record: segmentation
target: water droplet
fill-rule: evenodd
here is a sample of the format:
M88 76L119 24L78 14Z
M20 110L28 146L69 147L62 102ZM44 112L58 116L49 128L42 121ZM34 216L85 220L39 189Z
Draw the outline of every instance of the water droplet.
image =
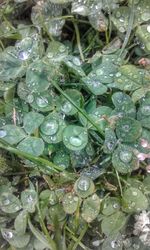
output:
M129 163L132 159L132 152L128 151L121 151L119 155L120 160L125 163Z
M10 204L10 200L7 198L5 196L2 202L4 206L6 206Z
M87 191L88 190L90 186L90 182L87 178L83 177L81 177L78 183L78 189L82 191Z
M116 77L121 77L121 73L119 72L117 72L116 75Z
M77 202L79 199L76 195L74 198L74 202L75 200Z
M114 146L114 143L112 142L108 142L107 144L107 148L110 150L112 150Z
M97 75L103 75L104 73L105 72L101 69L97 69L96 72Z
M80 66L81 64L80 60L78 59L80 58L75 57L73 58L73 62L76 66Z
M116 13L116 17L119 18L121 17L121 14L118 10Z
M128 132L130 131L130 126L127 124L126 124L122 126L123 131Z
M117 241L115 240L111 242L111 247L114 249L120 247L120 241Z
M139 250L140 249L140 245L136 244L133 244L133 248L136 250Z
M13 235L13 234L14 233L10 232L7 231L3 233L3 235L4 239L8 240L12 239Z
M118 203L114 203L113 206L114 209L118 209L120 207Z
M119 30L122 34L123 33L127 30L122 26L120 28L119 26Z
M63 51L64 53L66 49L64 45L61 45L59 48L59 52L63 53Z
M93 241L92 244L94 247L98 247L101 243L101 241L99 240L95 240L97 241Z
M29 202L29 203L33 201L33 198L30 194L27 198L27 202Z
M52 135L56 134L57 130L58 132L59 125L57 121L53 119L51 121L49 120L50 121L45 121L41 126L41 130L43 134L48 135Z
M133 196L137 196L137 192L133 191L132 194Z
M72 5L72 13L76 13L80 15L87 16L89 12L89 11L88 7L83 4L85 3L81 3L77 2L79 3L74 2Z
M144 12L141 16L142 20L144 21L148 21L150 18L150 13L148 12Z
M70 137L70 141L69 139L71 145L76 146L74 147L78 147L82 145L82 141L79 137L75 136Z
M20 51L18 55L19 59L25 61L23 60L27 60L29 56L29 53L26 51Z
M36 104L41 108L47 107L48 106L48 102L47 98L43 97L37 97L36 100Z
M72 110L72 104L69 102L65 102L61 108L62 111L67 114L68 113Z
M142 114L147 115L145 116L149 116L150 114L150 105L144 105L146 106L142 106L141 109Z
M119 19L120 22L124 22L124 19L122 18Z
M7 134L8 133L4 130L0 130L0 138L4 138Z
M52 59L53 57L53 53L49 52L47 54L47 58Z
M150 34L150 25L147 26L147 30Z
M34 99L34 96L31 94L27 96L27 102L29 103L33 103Z

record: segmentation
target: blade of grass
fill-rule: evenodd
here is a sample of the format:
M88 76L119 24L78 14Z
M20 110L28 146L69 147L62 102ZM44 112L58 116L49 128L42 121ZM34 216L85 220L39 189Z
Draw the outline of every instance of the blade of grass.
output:
M76 35L77 43L80 55L82 61L84 62L85 61L82 49L80 40L80 36L79 29L77 24L73 19L72 21L75 29Z
M6 144L0 140L0 148L4 149L12 153L24 158L32 161L38 164L40 164L39 168L42 170L43 169L49 171L49 173L57 173L64 170L62 167L58 166L51 162L47 160L40 157L36 157L32 155L21 151L8 145L4 145Z
M54 83L52 83L55 88L71 103L78 111L80 113L93 125L100 134L100 135L104 136L104 133L99 127L93 120L92 118L91 120L91 116L90 118L85 111L81 108L77 106L71 98L60 88L58 84L53 82Z
M122 54L128 43L130 37L134 22L135 11L134 6L134 0L132 0L132 4L130 10L130 14L128 27L125 37L121 50L120 55Z

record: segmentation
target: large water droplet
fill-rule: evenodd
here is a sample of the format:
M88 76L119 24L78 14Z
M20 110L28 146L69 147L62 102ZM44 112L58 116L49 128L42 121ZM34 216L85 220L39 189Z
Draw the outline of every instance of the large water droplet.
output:
M4 199L2 201L3 205L6 206L10 204L10 200L8 198L4 197Z
M115 240L111 242L111 247L114 249L120 247L120 241L119 240L117 241Z
M73 62L76 66L80 66L81 64L80 60L78 59L80 58L75 57L73 58Z
M135 191L133 191L132 194L133 196L137 196L137 192Z
M8 231L4 232L3 235L4 239L9 240L13 238L13 233Z
M150 13L148 12L144 12L141 16L142 20L144 21L148 21L150 18Z
M70 144L76 147L78 147L82 145L82 141L79 137L75 136L77 137L74 136L71 136L69 142L70 140Z
M120 22L124 22L124 19L122 18L119 19Z
M62 111L67 114L68 113L72 110L72 104L68 102L65 102L61 108Z
M88 190L90 186L90 182L87 178L83 177L79 180L78 185L78 189L82 191L87 191Z
M147 26L147 30L150 34L150 25Z
M142 114L145 114L143 115L149 116L150 114L150 105L146 105L142 107L141 110Z
M76 13L80 15L87 16L89 12L89 11L88 7L83 3L85 2L80 3L79 0L76 4L76 2L73 2L72 7L72 13Z
M122 34L123 33L127 30L122 26L120 28L119 26L119 30Z
M0 138L4 138L7 134L8 133L4 130L0 130Z
M121 151L119 155L120 160L125 163L129 163L132 159L132 152L126 151Z
M121 73L119 72L117 72L116 75L116 77L121 77Z
M29 203L33 201L33 198L30 194L27 198L27 202Z
M104 73L105 72L101 69L97 69L96 72L97 75L103 75Z
M29 53L26 51L20 51L18 55L19 59L25 61L23 60L27 60L29 56Z
M56 134L57 130L58 132L59 125L57 121L53 119L53 120L47 122L46 120L41 126L41 130L43 134L48 135L52 135Z
M121 15L120 11L117 11L116 13L116 17L119 18L121 17Z
M118 203L114 203L113 206L114 209L118 209L120 207Z
M59 48L59 52L63 53L63 51L64 53L66 49L64 45L61 45Z
M27 96L27 102L29 103L33 103L34 99L34 96L31 94Z
M48 102L47 98L43 97L37 97L36 100L36 104L41 108L47 107L48 106Z

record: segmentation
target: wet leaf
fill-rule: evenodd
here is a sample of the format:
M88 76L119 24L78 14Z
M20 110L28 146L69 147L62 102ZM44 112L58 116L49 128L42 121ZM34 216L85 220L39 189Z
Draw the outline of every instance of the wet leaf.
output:
M73 214L77 209L79 205L80 200L78 196L74 195L71 193L67 193L63 198L62 202L64 211L68 214Z
M31 134L41 125L44 119L44 116L41 114L31 111L32 112L30 112L25 115L23 120L24 128L26 132L26 133Z
M139 167L138 159L137 158L134 154L134 149L126 145L119 145L119 146L114 152L112 156L112 163L114 168L119 172L123 174L126 174L131 172Z
M7 241L8 241L11 246L18 248L22 248L26 246L29 242L30 238L30 235L29 234L19 235L13 230L9 229L6 229L2 228L1 231L3 238Z
M26 210L30 213L34 213L35 211L35 207L38 201L37 199L37 195L36 191L27 189L22 192L21 193L21 200L24 210Z
M52 113L45 117L45 118L43 122L40 127L41 135L44 141L48 143L58 143L62 141L63 137L63 132L66 126L66 124L62 116L58 113Z
M2 192L0 196L0 209L4 212L9 214L14 213L15 213L21 209L22 207L20 202L18 198L14 195L10 193L6 192Z
M105 136L104 149L103 149L106 154L111 154L114 150L117 144L117 139L114 131L112 131L114 130L110 128L106 128L105 131Z
M127 212L125 213L130 213L139 212L143 210L146 210L148 206L148 201L146 197L139 189L135 188L131 188L133 187L126 189L123 195L122 203L123 207L123 211Z
M85 198L92 194L93 192L94 194L95 187L93 182L91 178L85 176L81 176L75 183L74 185L74 189L76 193L79 197Z
M136 120L132 118L128 118L130 117L126 118L122 118L117 121L116 126L116 131L117 137L123 141L124 142L128 142L128 143L136 141L140 136L142 132L142 128L140 122L139 122Z
M64 129L63 136L63 142L66 147L71 150L79 150L84 149L88 142L88 137L87 130L85 128L78 126L70 125L68 126Z
M16 144L26 137L26 135L24 131L20 127L13 125L6 125L2 127L0 131L1 131L0 135L0 139L1 138L8 143L12 145L15 144Z
M39 156L42 155L42 154L44 150L44 143L42 139L41 138L31 137L27 137L18 144L17 148L21 151L31 154L35 156Z
M1 67L0 73L0 77L2 81L8 81L12 79L16 79L18 77L22 77L25 73L25 66L22 60L18 58L17 59L16 51L14 47L7 47L4 51L0 53L0 69Z
M102 232L108 236L114 235L115 234L119 232L125 225L127 219L124 213L120 211L119 211L115 213L109 216L108 216L103 219L101 224Z
M119 199L120 198L113 197L109 197L105 199L102 204L102 213L107 216L108 216L115 213L119 210L120 210L121 205Z
M94 194L90 197L89 197L83 201L82 210L81 216L82 216L85 221L89 223L93 221L98 216L100 208L100 201L99 197L95 194Z
M26 211L24 211L24 210L20 212L15 219L14 225L16 233L19 235L24 235L26 231L27 225L27 215L28 215Z

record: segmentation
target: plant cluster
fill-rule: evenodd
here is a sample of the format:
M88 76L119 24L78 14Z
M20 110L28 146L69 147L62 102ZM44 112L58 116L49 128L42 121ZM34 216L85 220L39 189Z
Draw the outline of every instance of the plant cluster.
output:
M29 0L8 0L0 2L0 150L0 248L8 250L73 250L77 249L106 250L132 250L137 249L148 250L150 245L149 219L150 193L150 55L150 0L144 0L44 0L35 1Z

